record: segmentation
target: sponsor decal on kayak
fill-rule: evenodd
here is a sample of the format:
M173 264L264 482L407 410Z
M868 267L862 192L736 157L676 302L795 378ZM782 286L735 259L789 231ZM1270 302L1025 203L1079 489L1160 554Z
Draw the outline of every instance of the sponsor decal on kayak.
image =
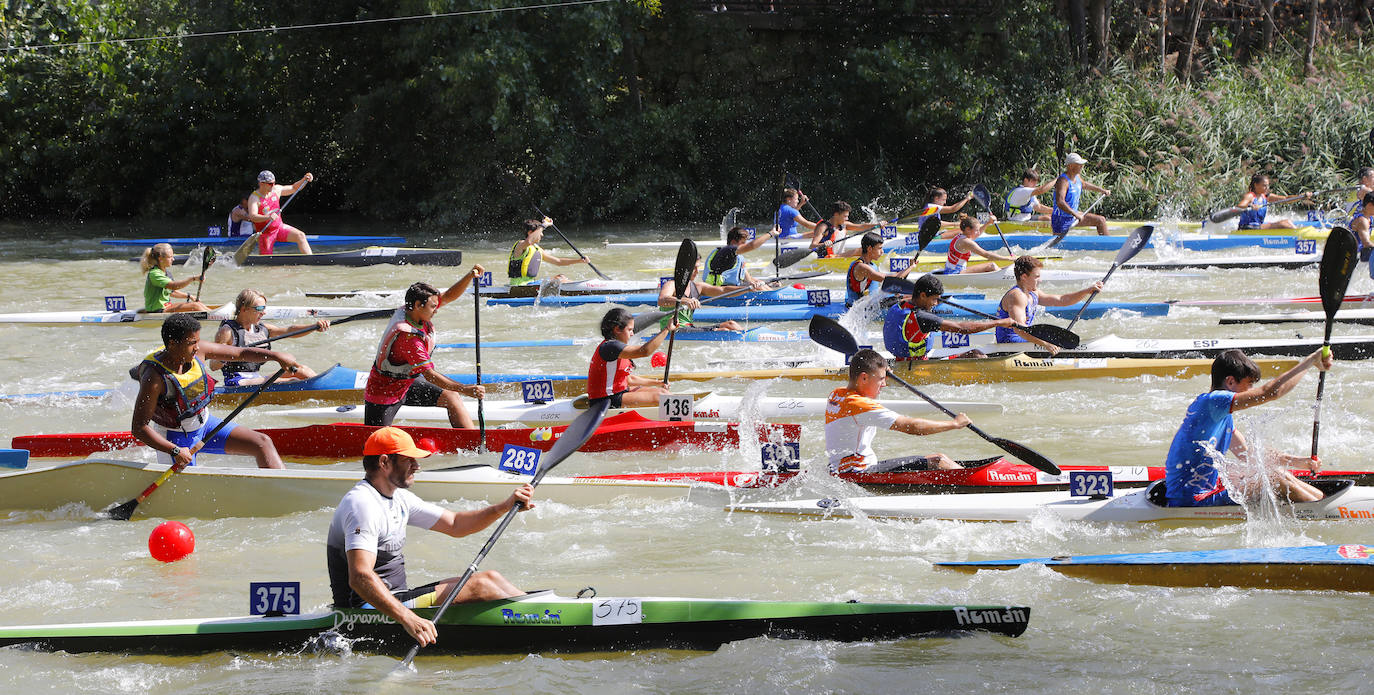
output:
M1011 472L987 471L987 479L992 482L1026 484L1037 483L1036 477L1032 472Z
M511 624L561 624L561 611L554 611L546 610L541 613L523 613L510 609L501 609L502 623Z
M1342 545L1338 547L1337 552L1341 557L1349 559L1369 559L1371 547L1360 545Z
M336 610L333 613L334 625L334 629L339 629L346 626L346 629L351 631L356 624L391 624L395 622L383 613L346 613L342 611Z
M1341 519L1374 519L1374 513L1369 510L1363 510L1351 509L1345 506L1339 506L1338 511Z
M1054 361L1050 359L1041 359L1019 358L1012 359L1012 365L1016 367L1038 369L1048 369L1054 367Z
M1007 608L1003 610L970 610L966 607L956 605L953 609L959 625L972 625L1028 622L1028 618L1024 609Z

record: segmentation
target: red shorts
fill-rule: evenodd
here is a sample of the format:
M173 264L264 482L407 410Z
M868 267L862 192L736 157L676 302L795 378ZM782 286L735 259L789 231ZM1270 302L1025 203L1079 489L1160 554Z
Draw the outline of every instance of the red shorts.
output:
M290 231L299 231L288 225L282 224L280 220L276 220L271 224L259 235L258 242L258 252L262 255L271 255L274 250L275 243L286 240Z

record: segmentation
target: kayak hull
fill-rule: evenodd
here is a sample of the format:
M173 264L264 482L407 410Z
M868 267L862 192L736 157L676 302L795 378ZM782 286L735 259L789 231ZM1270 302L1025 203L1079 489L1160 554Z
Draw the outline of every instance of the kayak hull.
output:
M0 314L0 323L9 323L45 326L108 325L133 325L159 328L165 319L176 314L164 313L150 313L133 310L120 311L95 311L31 312ZM264 311L263 320L268 321L338 319L379 310L375 307L338 307L270 306ZM180 312L202 322L216 322L234 317L233 304L213 308L209 311Z
M107 246L144 248L160 243L166 243L176 247L188 247L192 246L225 248L230 247L236 249L250 237L244 236L206 236L202 237L177 237L134 239L104 239L100 243ZM346 235L307 235L306 238L312 247L377 246L396 246L406 243L406 238L397 236ZM296 246L295 242L277 241L276 246Z
M1220 257L1196 259L1161 261L1142 261L1130 262L1120 265L1122 269L1166 270L1177 270L1201 268L1234 269L1299 269L1314 266L1320 263L1321 254L1293 254L1280 255Z
M448 654L616 651L638 649L714 649L728 642L759 637L853 642L981 632L1017 636L1026 629L1031 609L1018 606L935 606L904 604L757 601L667 598L563 598L546 591L511 599L450 605L438 622L438 641L424 650L424 654ZM327 648L341 636L351 641L351 651L401 655L415 644L402 628L375 610L344 609L296 616L173 620L0 627L0 645L28 644L48 651L189 654L229 650L258 652L301 651L311 646ZM432 619L436 609L417 609L419 616ZM326 630L338 633L320 640Z
M495 298L534 297L542 295L561 296L572 296L654 291L658 289L657 283L645 281L604 280L596 278L590 280L565 282L557 285L548 282L514 286L504 285L483 286L480 291L484 297ZM359 290L348 290L306 292L305 297L335 299L362 297L394 299L398 301L404 297L404 290L395 289L375 290Z
M374 246L358 250L304 254L297 253L264 255L251 255L244 261L243 266L335 266L360 267L385 264L406 265L436 265L455 266L462 263L462 250L450 249L430 249ZM188 256L174 256L174 263L178 265L187 262Z
M1222 338L1172 339L1128 339L1108 335L1084 342L1076 350L1063 350L1055 357L1066 358L1213 358L1230 349L1240 349L1249 354L1304 357L1321 347L1323 343L1320 338L1228 339ZM1330 347L1334 356L1342 360L1368 359L1374 356L1374 336L1339 336L1331 339ZM983 343L973 339L972 346L990 355L1004 354L1025 351L1027 343ZM941 357L966 351L968 347L937 348L931 352L931 357ZM1047 357L1045 352L1033 352L1028 354Z
M968 572L990 569L1013 569L1029 564L1038 564L1065 575L1099 582L1137 584L1177 587L1234 587L1255 589L1374 592L1374 547L1362 545L1317 546L1075 556L937 563L940 568Z
M1260 324L1303 323L1325 322L1326 318L1325 312L1315 311L1229 316L1223 316L1218 323L1227 325L1255 323ZM1334 322L1364 325L1374 325L1374 309L1349 309L1343 308L1334 315Z

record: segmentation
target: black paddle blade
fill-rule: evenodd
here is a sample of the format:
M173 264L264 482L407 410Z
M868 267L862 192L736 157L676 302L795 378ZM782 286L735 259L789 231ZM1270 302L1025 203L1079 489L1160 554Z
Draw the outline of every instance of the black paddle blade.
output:
M1216 212L1209 216L1208 221L1214 224L1218 224L1239 216L1244 211L1233 208L1228 208L1223 210Z
M855 354L859 348L857 342L850 332L832 318L814 314L811 319L808 328L809 337L815 342L827 348L841 353L847 356Z
M987 440L1012 456L1046 473L1053 475L1061 475L1061 469L1049 459L1025 446L1014 441L998 437L987 437Z
M115 520L127 521L131 519L132 515L139 505L139 501L135 498L124 503L113 506L103 511L102 515L110 519Z
M581 447L598 428L610 405L609 397L589 402L589 408L572 421L551 448L540 457L541 467L531 483L536 486L548 472Z
M991 196L989 191L984 185L978 184L973 189L972 193L975 200L986 210L991 214Z
M909 296L914 292L915 284L913 281L907 279L894 276L888 276L883 279L881 287L883 291L891 294Z
M1056 168L1063 168L1066 156L1065 147L1066 133L1062 130L1056 130L1055 137Z
M938 214L933 214L923 221L920 226L918 232L918 253L924 249L940 232L941 228L941 223Z
M641 332L650 326L658 323L664 317L673 312L652 311L648 311L635 316L633 328L634 333Z
M1114 262L1117 265L1124 264L1139 253L1149 241L1154 230L1153 225L1142 225L1133 230L1129 237L1118 252Z
M781 269L794 265L813 253L815 251L808 247L795 247L784 250L775 257L772 262L776 268Z
M1359 243L1353 232L1345 227L1336 227L1329 233L1319 267L1319 288L1323 308L1329 323L1340 308L1354 269L1359 260L1358 249Z
M699 256L695 242L690 239L684 239L678 251L673 278L674 282L674 296L679 298L683 297L691 280L691 276Z
M1064 349L1072 350L1077 348L1082 343L1079 335L1062 327L1050 324L1034 324L1026 328L1027 332L1036 337Z

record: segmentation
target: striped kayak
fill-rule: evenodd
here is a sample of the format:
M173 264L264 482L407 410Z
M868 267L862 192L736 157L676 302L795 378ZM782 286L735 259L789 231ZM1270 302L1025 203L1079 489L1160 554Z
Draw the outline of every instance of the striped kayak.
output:
M1152 358L1215 357L1228 349L1240 349L1249 354L1257 354L1304 357L1321 347L1323 343L1321 337L1305 338L1276 338L1242 339L1218 338L1143 339L1123 338L1111 334L1083 342L1076 350L1062 350L1056 357L1071 358L1148 357ZM1334 336L1330 342L1332 353L1338 359L1368 359L1374 356L1374 336ZM985 342L979 339L995 337L989 333L971 335L970 345L990 355L1024 352L1028 347L1027 343L1005 343ZM969 346L936 348L929 355L934 358L963 353ZM1036 355L1048 355L1043 352L1031 352ZM1324 316L1312 320L1322 320Z
M1342 545L1089 555L935 563L940 568L969 572L987 569L1013 569L1030 564L1041 565L1064 575L1103 582L1182 587L1234 587L1255 589L1374 592L1374 545Z
M532 297L541 295L556 295L560 296L610 294L633 292L652 292L658 289L659 283L650 281L605 280L594 278L588 280L559 283L547 282L535 284L511 286L507 285L490 285L481 287L480 292L483 296L494 298L519 297ZM314 298L337 299L361 297L402 301L405 289L382 289L372 290L356 289L345 290L305 292L306 297Z
M1163 466L1062 465L1060 475L1049 474L1022 463L1002 457L993 457L988 459L959 461L965 468L953 470L897 470L881 473L852 472L835 474L837 478L858 485L868 491L880 494L1010 492L1068 490L1071 471L1111 472L1115 488L1142 487L1152 481L1162 479L1165 474ZM743 488L764 488L775 487L793 479L797 472L750 471L664 472L590 476L585 477L612 481L685 482ZM1361 484L1374 484L1374 472L1322 471L1319 478L1350 478ZM1293 470L1294 475L1303 478L1312 477L1307 470Z
M747 414L755 420L814 419L824 415L828 398L810 398L764 397L750 399L706 393L685 394L693 397L693 419L738 419ZM513 401L485 401L484 416L488 422L567 423L586 410L586 396L538 404ZM272 415L311 420L362 422L364 409L354 404L335 407L306 408L275 411ZM448 422L447 411L441 407L402 406L396 414L397 421ZM924 400L884 400L884 406L903 415L926 417L941 412ZM1001 414L1004 407L998 403L963 401L943 401L945 405L954 411L975 414ZM659 416L657 408L628 409L645 418L655 419ZM476 418L476 406L465 400L464 405L472 416ZM788 441L798 440L796 436L787 436ZM612 414L627 410L608 410Z
M1312 306L1321 304L1321 298L1317 296L1297 297L1255 298L1203 300L1166 300L1166 302L1175 306L1217 307L1246 306ZM1374 294L1366 295L1356 295L1343 296L1343 306L1359 308L1359 304L1374 307Z
M1326 317L1325 313L1320 311L1226 316L1220 318L1219 323L1226 324L1260 323L1265 324L1325 322ZM1334 321L1340 323L1349 323L1367 325L1374 325L1374 309L1341 309L1334 316Z
M1046 517L1067 521L1118 523L1166 522L1185 523L1243 522L1248 518L1244 507L1237 505L1202 507L1164 507L1164 483L1159 480L1145 489L1114 497L1071 497L1065 492L1016 492L957 495L890 495L842 499L828 498L740 504L729 507L733 511L812 517L846 517L859 516L893 519L938 519L972 521L1023 521ZM1303 520L1374 520L1374 487L1357 486L1347 479L1318 479L1308 481L1327 495L1316 502L1280 503L1277 511L1282 517Z
M1218 225L1205 220L1201 221L1173 220L1116 220L1107 220L1108 229L1133 229L1144 224L1190 231L1207 230L1219 233L1230 225ZM1051 224L1047 221L1031 221L999 220L999 225L1004 233L1016 232L1021 233L1031 232L1048 236ZM1232 228L1226 234L1283 235L1286 231L1290 237L1293 230L1240 230ZM1299 229L1318 228L1326 228L1326 222L1294 219L1294 223ZM915 224L897 224L898 232L903 234L916 233L920 227ZM1092 234L1091 227L1077 227L1069 236Z
M273 384L254 400L254 404L291 404L314 399L331 404L361 403L368 372L352 370L337 364L311 379ZM490 387L505 385L509 388L524 381L547 379L553 381L555 396L574 396L585 393L585 375L552 375L483 373L483 383ZM116 389L98 389L7 395L0 395L0 402L37 399L101 398L111 396ZM234 406L258 388L252 385L228 387L220 383L216 388L214 406ZM464 384L476 383L473 374L446 374L449 378ZM133 387L133 382L129 381L120 389ZM130 399L136 393L135 389L129 392Z
M743 331L735 331L692 329L681 329L674 334L677 341L708 342L745 342L752 343L811 342L806 330L790 330L780 331L764 326L760 326ZM484 349L489 348L567 347L596 345L602 342L603 338L565 338L501 341L485 340L480 344ZM436 348L457 349L474 349L477 343L471 341L437 344ZM641 337L641 342L648 342L652 337Z
M198 464L169 479L160 493L150 496L138 509L139 516L173 518L204 518L278 516L336 506L343 495L361 479L361 467L266 469ZM74 504L98 511L145 488L169 468L156 463L98 459L88 459L0 473L0 512L23 510L49 511ZM726 500L725 493L712 495L709 488L694 489L687 483L584 481L575 478L548 476L540 482L538 498L577 506L605 504L625 495L654 500L680 500L699 495L712 502ZM509 495L514 486L528 482L529 478L480 463L420 471L411 490L427 500L498 500ZM230 461L220 456L210 461Z
M120 311L94 311L88 312L72 311L32 312L0 314L0 323L10 323L55 326L94 325L126 325L159 326L172 313L149 313L133 310ZM379 311L378 307L329 307L281 306L269 305L262 315L265 321L338 319ZM234 317L235 313L233 304L215 305L210 311L179 312L203 322L216 322ZM387 318L390 316L378 316L375 318Z
M719 421L659 421L646 418L638 412L625 412L606 418L579 451L591 452L618 451L653 451L670 447L686 447L718 450L739 447L741 427L738 423ZM335 423L291 428L264 428L256 430L269 437L282 458L295 461L351 461L361 458L364 442L378 427L356 424ZM458 429L445 427L404 427L421 446L439 454L451 454L466 451L502 451L506 444L548 450L564 431L565 426L509 429L487 429L484 434L476 429ZM28 435L14 437L12 447L27 450L33 458L77 458L99 453L143 446L129 431ZM757 442L799 441L802 427L796 424L783 425L761 424L754 428Z
M251 255L245 260L244 266L338 266L359 267L385 264L406 265L435 265L456 266L462 263L462 251L454 249L436 249L371 246L362 249L311 254L283 253L268 255ZM180 265L190 260L188 256L176 255L173 263Z
M1237 256L1206 258L1195 258L1180 260L1133 261L1121 265L1121 269L1177 270L1199 268L1234 269L1296 269L1314 266L1320 263L1321 254L1305 254L1292 253L1277 255Z
M249 238L245 236L229 237L219 235L199 237L173 237L138 239L107 239L101 241L102 245L124 247L146 247L165 242L173 246L230 247L236 249ZM307 235L306 238L312 247L351 246L394 246L406 243L406 238L396 236L337 235ZM295 246L295 242L279 241L276 246Z
M779 601L646 597L605 597L565 598L546 590L510 599L452 604L438 621L438 641L424 650L425 654L592 652L661 649L713 650L728 642L762 637L773 638L862 642L983 632L1017 637L1026 629L1031 609L1018 606L894 604L890 603ZM107 622L0 627L0 646L24 644L51 651L180 654L200 654L214 651L292 653L317 650L403 654L416 642L389 618L375 610L336 609L299 615ZM433 619L436 608L417 609L419 616Z
M1220 236L1184 234L1167 240L1167 246L1190 251L1209 251L1253 247L1283 249L1294 249L1294 236ZM1129 235L1076 235L1070 234L1054 247L1055 251L1117 252L1121 249ZM1008 233L1008 223L1002 223L1003 231L1013 249L1038 249L1054 238L1048 234ZM884 246L885 252L901 254L914 254L919 247L918 240L913 236L888 241ZM1004 248L1000 238L990 229L980 240L980 245L989 251L1004 253ZM942 255L947 253L950 239L933 240L925 249L924 254ZM1148 249L1156 246L1153 240L1145 244Z

